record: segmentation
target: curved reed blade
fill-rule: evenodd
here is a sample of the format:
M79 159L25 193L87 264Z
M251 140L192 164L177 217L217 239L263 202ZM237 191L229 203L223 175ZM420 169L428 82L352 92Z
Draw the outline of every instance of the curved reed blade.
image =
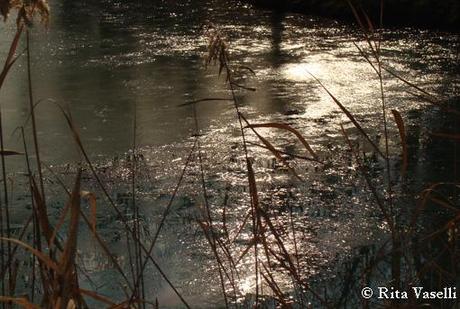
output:
M304 156L297 155L292 153L280 150L278 150L281 154L286 155L292 158L295 158L307 161L312 161L323 164L323 165L326 164L322 161L317 161L316 159ZM261 144L256 143L247 141L249 142L247 142L248 145L252 145L260 148L267 149L268 149L267 147Z
M272 291L275 295L277 299L281 304L281 308L289 309L293 308L292 307L291 303L286 302L285 298L286 298L284 294L278 285L271 272L264 263L261 263L266 273L262 272L261 273L262 276L269 286Z
M57 272L60 278L60 295L63 304L67 304L72 301L76 301L79 302L78 281L75 266L76 265L75 260L77 250L78 228L79 224L80 206L81 201L80 198L81 169L79 169L73 190L69 201L70 207L70 219L68 233L66 243L65 243L63 252L59 261L58 270Z
M1 239L0 237L0 241L10 242L18 245L30 252L42 262L49 268L55 271L59 270L58 269L58 266L50 257L38 250L23 242L16 239L14 239L2 237Z
M137 308L132 305L133 304L144 305L148 304L149 305L153 308L158 308L158 300L154 303L144 300L140 299L136 299L131 301L129 300L123 301L123 302L118 304L114 304L114 305L109 307L108 309L124 309Z
M1 88L9 71L18 58L17 57L15 58L14 56L22 33L23 27L20 27L17 31L10 46L10 48L3 68L0 74L0 88Z
M265 146L269 151L273 153L273 155L289 169L298 180L303 181L303 180L297 173L289 164L281 154L268 140L263 137L254 129L246 118L240 113L240 117L253 132Z
M111 261L112 264L124 279L126 287L131 291L133 291L133 289L130 282L123 271L118 262L115 256L110 251L105 243L102 239L97 233L95 229L92 228L93 224L85 215L83 211L80 208L80 214L84 221L87 226L89 227L92 234L106 255ZM70 198L71 194L62 180L59 176L55 174L51 168L45 165L48 170L54 177L68 197ZM61 216L59 223L56 225L55 230L59 230L65 218L65 213L69 210L64 210ZM81 194L85 192L86 191L82 191ZM62 223L60 223L61 219Z
M361 10L365 20L367 27L365 26L363 21L356 8L351 2L352 1L347 0L347 1L358 24L361 29L364 36L364 38L368 45L374 58L378 61L379 59L379 54L377 49L379 46L374 42L376 46L374 48L373 41L371 37L371 35L374 33L374 29L373 24L368 16L364 10Z
M404 122L402 117L400 113L396 110L391 110L396 122L400 136L402 149L402 159L403 163L401 169L401 175L404 176L406 175L408 164L408 152L407 143L406 132Z
M257 89L253 87L249 87L233 82L231 82L231 85L236 87L239 88L249 91L253 92L257 91Z
M10 267L13 265L13 261L15 258L16 253L18 248L18 244L12 248L11 256L10 254L10 256L6 262L6 269L2 269L0 272L0 280L5 280L5 276ZM30 215L23 227L18 238L18 240L22 241L32 221L34 215Z
M70 204L68 203L64 208L56 225L52 234L50 241L51 244L54 244L56 239L57 239L58 232L65 222L66 217L70 208Z
M117 305L108 298L97 293L96 292L80 288L78 290L80 294L87 296L95 300L103 303L107 305L113 307Z
M326 92L332 99L336 104L349 119L353 124L369 143L380 156L384 159L386 159L386 157L375 143L368 135L358 122L350 111L331 93L322 83L316 76L311 73L307 71L309 75L311 75Z
M429 187L425 189L421 192L418 204L412 215L410 226L410 231L411 233L415 232L416 224L419 218L425 210L429 201L432 201L439 205L443 206L448 209L458 212L458 209L454 207L454 208L449 206L444 203L439 203L440 199L433 198L433 194L437 192L438 188L447 187L460 188L459 183L451 183L439 182L433 184Z
M0 150L0 156L11 156L24 155L23 153L11 150L7 150L3 149L5 150Z
M40 306L34 304L30 302L25 298L21 297L20 298L10 297L0 296L0 302L9 303L13 303L18 305L26 309L40 309Z
M272 152L275 157L287 167L298 180L303 181L303 180L297 173L289 164L277 149L267 140L254 130L254 132L261 141L267 148L270 152Z
M190 307L186 301L173 284L168 278L160 266L148 250L133 231L126 219L124 215L117 206L108 191L95 169L84 147L80 137L77 129L72 119L70 112L66 112L63 107L58 104L56 104L61 111L66 120L66 121L76 143L98 185L102 191L109 204L112 208L117 214L121 220L126 230L133 238L133 240L137 242L141 249L146 255L146 260L144 261L150 260L151 262L181 301L185 307L190 308Z
M393 71L389 68L382 66L382 69L391 75L404 83L410 87L416 90L422 94L423 95L420 95L410 92L409 93L417 97L426 101L431 104L436 106L442 109L447 112L454 114L457 116L460 116L460 111L456 110L458 109L451 108L442 103L441 101L432 94L422 88L418 86L414 83L404 78Z
M258 249L257 247L259 235L260 217L260 208L259 199L256 180L254 171L252 165L251 161L247 157L246 162L248 175L248 179L251 198L252 208L252 228L254 243L255 271L256 286L255 301L255 308L259 307L258 306L259 288L259 284L258 282L259 278L258 253Z
M264 123L260 124L250 124L249 126L253 128L276 128L289 131L295 135L309 153L318 161L320 161L318 156L313 150L309 144L299 131L286 124L280 123Z
M388 211L385 205L379 195L376 188L373 184L367 172L364 167L361 159L358 152L357 152L350 139L342 124L340 123L341 131L349 147L362 174L365 179L369 189L374 197L374 198L382 213L386 221L391 228L393 225L393 220Z
M92 229L91 227L92 223L90 221L85 215L82 211L80 214L84 220L84 221L89 228L90 226L90 232L91 230L93 236L96 240L106 255L110 260L112 264L124 279L126 287L132 292L134 290L129 279L127 277L120 265L115 255L111 253L108 247L102 238L98 235L97 231Z
M81 169L80 169L77 176L74 187L73 191L72 191L69 203L70 205L70 220L68 232L67 240L64 247L64 250L59 262L60 273L65 275L74 264L78 231L79 216L80 210L80 191L81 173Z
M185 106L197 104L202 102L217 101L228 101L232 102L234 100L230 98L204 98L202 99L196 100L184 103L179 105L181 108L181 106Z
M33 177L29 177L31 178L31 185L32 193L35 203L36 211L39 223L40 226L47 241L49 246L51 247L54 231L49 221L49 219L46 205L39 189Z
M258 239L253 237L249 242L249 243L237 259L236 258L235 265L238 265L240 262L246 255L253 246L259 241Z

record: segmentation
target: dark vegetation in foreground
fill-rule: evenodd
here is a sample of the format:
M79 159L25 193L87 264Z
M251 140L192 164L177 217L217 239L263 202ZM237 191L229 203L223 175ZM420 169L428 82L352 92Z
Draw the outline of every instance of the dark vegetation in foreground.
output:
M452 308L459 303L455 300L420 300L412 296L404 300L385 300L378 303L360 298L359 287L374 285L376 275L381 278L386 286L404 290L416 284L434 291L445 287L458 285L459 233L458 227L460 218L457 174L426 181L424 190L408 200L404 192L410 171L411 157L407 141L408 137L403 114L387 107L383 77L387 74L411 87L414 95L424 102L429 103L442 115L447 115L454 124L460 116L460 112L441 95L435 96L400 76L382 63L380 34L367 15L352 7L352 11L361 27L362 44L355 44L358 50L378 77L381 94L381 122L384 141L383 148L372 139L360 122L314 75L310 74L329 96L331 100L354 127L360 137L359 142L353 141L343 126L339 128L350 155L365 181L374 202L375 211L390 231L388 239L374 251L361 252L366 259L353 261L344 279L343 293L331 293L326 286L312 285L301 276L294 225L284 229L294 240L294 253L287 245L287 237L273 217L273 209L260 200L253 164L248 146L248 135L254 135L260 140L260 146L268 150L298 180L303 181L287 159L309 160L324 164L299 131L286 123L252 123L240 110L236 89L254 90L238 82L238 72L253 70L233 67L225 40L220 30L209 27L206 32L209 41L207 65L216 64L225 79L229 97L206 98L185 104L193 106L211 101L230 101L233 105L238 121L247 181L250 197L247 202L250 210L240 228L249 228L253 237L243 255L253 255L256 287L253 295L246 295L246 302L236 303L239 291L235 278L239 256L232 252L221 226L225 226L225 214L220 218L212 217L211 211L198 129L194 138L194 142L157 230L151 239L143 239L140 229L141 210L136 205L136 190L137 158L136 129L133 133L133 156L131 174L133 217L129 218L118 208L89 158L70 113L59 106L82 157L73 188L69 189L56 177L69 199L57 223L52 225L48 214L46 193L36 125L31 71L29 39L32 21L37 12L45 22L49 14L47 5L43 0L21 1L0 0L0 11L5 17L12 8L17 12L17 30L0 76L0 89L19 56L27 56L31 124L33 145L31 150L25 142L23 151L4 149L2 127L0 123L2 174L2 192L0 218L1 243L0 266L2 280L0 300L3 308L11 308L15 305L27 308L88 308L89 298L98 303L98 307L129 308L161 307L155 296L145 294L144 277L147 263L154 266L180 299L184 307L190 308L187 300L169 279L166 271L160 268L152 253L171 206L193 158L198 163L204 204L197 222L206 238L220 277L223 307L274 308L322 308L361 307L412 308L424 305L434 308ZM77 258L78 232L81 224L87 225L97 243L111 261L119 281L124 283L126 300L118 304L108 297L79 287L80 271ZM93 194L81 189L82 168L92 176L107 202L118 215L130 244L129 267L122 267L96 229L96 200ZM6 160L7 156L24 156L33 208L17 239L11 237L8 179L6 173ZM272 128L290 132L310 156L302 157L283 152L260 134L259 128ZM371 176L372 171L363 146L371 149L378 159L385 180L384 187L377 187ZM390 153L388 130L389 125L397 127L400 135L401 152L397 154ZM435 131L432 137L446 140L449 145L456 145L460 139L458 131ZM289 275L294 287L293 292L282 289L276 279L277 271ZM17 295L16 290L21 272L28 272L28 295ZM88 215L81 206L82 200L87 200L90 206ZM18 50L20 39L25 39L25 51ZM30 252L33 257L21 256L17 253L22 250ZM30 161L35 157L37 169L33 172ZM400 170L392 168L393 161L400 162ZM435 222L429 218L441 215L442 219ZM411 205L411 209L399 209L403 204ZM25 239L31 239L33 243L26 243Z
M373 20L379 20L380 5L384 7L385 13L382 17L383 23L386 27L393 26L417 26L425 28L446 29L458 31L460 11L460 6L459 1L453 0L444 0L442 1L432 0L367 0L272 0L245 0L260 7L272 9L281 12L288 11L311 15L319 15L352 22L354 17L350 10L350 3L359 10L363 10L369 13Z

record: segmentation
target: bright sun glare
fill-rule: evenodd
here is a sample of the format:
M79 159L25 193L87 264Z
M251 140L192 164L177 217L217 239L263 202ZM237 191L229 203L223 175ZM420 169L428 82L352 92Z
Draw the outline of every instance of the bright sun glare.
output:
M322 65L318 63L297 63L293 64L289 64L284 68L282 72L286 77L288 79L296 81L305 81L311 79L309 72L314 75L317 76L321 75L322 71Z

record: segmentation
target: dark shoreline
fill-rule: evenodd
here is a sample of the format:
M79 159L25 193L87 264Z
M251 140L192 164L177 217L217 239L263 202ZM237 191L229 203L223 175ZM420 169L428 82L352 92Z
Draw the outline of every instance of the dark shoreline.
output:
M424 28L443 30L447 30L456 33L458 32L460 4L455 0L445 0L441 1L429 0L425 1L415 0L384 0L383 23L384 27L395 27L414 26ZM272 10L280 12L291 12L309 15L317 15L327 17L349 22L355 21L355 18L349 5L347 0L243 0L258 7ZM366 12L374 23L379 25L380 15L380 0L353 0L352 2L358 11L362 11Z

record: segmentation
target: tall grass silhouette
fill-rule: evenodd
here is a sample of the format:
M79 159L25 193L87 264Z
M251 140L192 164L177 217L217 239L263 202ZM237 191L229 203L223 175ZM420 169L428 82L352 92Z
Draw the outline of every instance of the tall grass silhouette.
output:
M25 147L21 150L4 149L4 133L0 107L0 153L2 165L2 195L0 209L0 267L2 280L0 301L4 309L15 305L25 308L88 308L89 299L99 307L116 308L161 308L155 295L148 295L146 284L146 265L152 265L186 308L192 307L156 260L154 250L179 191L193 163L199 168L198 183L204 203L197 221L214 260L219 277L222 301L226 308L242 307L240 285L241 273L239 266L244 257L252 256L255 292L245 304L252 308L274 307L279 308L310 308L310 301L324 308L338 308L343 302L343 298L333 299L327 291L320 290L303 277L299 258L302 247L298 240L300 233L293 221L292 207L289 214L289 226L282 229L274 216L270 205L262 203L250 146L255 146L267 150L290 174L298 183L304 181L290 160L303 160L321 165L329 164L326 159L321 157L300 130L289 124L281 122L258 123L243 113L236 91L256 91L252 87L238 82L237 74L242 70L254 74L251 68L238 66L232 62L229 46L220 30L211 25L206 28L205 35L208 41L205 67L217 67L216 76L224 76L228 97L203 98L181 104L192 107L195 129L192 143L156 229L150 240L142 236L141 211L136 192L139 169L137 110L133 121L132 154L130 165L130 183L133 214L130 218L117 205L89 155L70 111L57 104L68 127L71 137L81 155L72 189L68 189L63 180L41 161L33 88L30 37L32 33L31 25L38 16L45 25L50 13L47 3L42 0L20 1L0 0L0 12L5 19L12 14L16 14L17 27L0 75L0 90L19 57L26 56L29 103L33 149L27 146L24 127L20 131ZM410 176L410 157L407 142L408 133L403 113L389 106L386 98L384 78L385 73L410 87L417 97L458 118L459 113L457 109L398 74L384 62L382 54L383 4L380 16L380 24L377 29L366 13L349 3L359 25L362 43L355 43L358 52L369 64L377 76L381 108L380 122L384 143L383 147L374 141L358 117L312 73L308 72L362 138L360 146L353 142L343 122L337 130L343 134L343 143L356 164L374 201L373 207L389 228L389 239L383 243L359 275L364 283L384 264L390 271L386 284L397 289L407 289L415 282L423 281L426 275L439 280L433 287L439 288L447 282L452 282L449 272L456 274L458 258L458 223L460 219L458 205L444 192L458 190L459 183L447 182L431 184L413 200L418 205L410 214L409 220L398 220L400 203L403 193L398 187ZM229 220L224 209L220 217L214 216L207 179L206 160L196 105L216 101L231 103L237 119L246 183L248 190L247 211L231 236L227 226ZM82 272L77 258L79 229L85 225L100 248L110 261L119 280L126 288L124 301L116 302L109 297L80 287ZM32 210L17 238L12 236L6 159L10 156L23 156L27 170L28 190L31 196ZM105 201L117 215L126 238L128 259L128 267L123 267L97 230L98 201L94 193L82 189L83 169L93 178ZM54 225L49 214L43 172L47 168L65 194L67 200ZM282 150L261 133L264 127L288 133L301 147L304 155L292 154ZM385 187L378 187L370 174L371 170L360 148L365 142L383 162ZM421 230L419 226L423 213L431 205L448 212L449 216L444 225L433 230ZM411 308L422 304L412 297L408 300L393 300L378 305L388 308ZM16 290L20 272L30 272L28 295L17 295ZM391 154L389 144L389 126L397 128L400 139L400 152ZM19 269L18 249L31 253L31 262L28 269ZM250 239L243 250L235 250L234 243L244 230L250 230ZM278 273L286 274L298 293L284 289L278 278ZM433 132L433 136L459 142L458 133ZM453 262L450 269L445 269L437 260L439 254L445 255ZM401 161L400 171L392 169L392 161ZM26 39L24 52L18 52L21 39ZM371 303L365 300L359 300L363 308L369 308ZM89 214L83 210L82 201L89 203ZM32 170L32 157L36 159L36 170ZM429 257L422 262L420 251ZM431 248L436 241L440 247L435 250ZM25 242L28 234L33 243Z

